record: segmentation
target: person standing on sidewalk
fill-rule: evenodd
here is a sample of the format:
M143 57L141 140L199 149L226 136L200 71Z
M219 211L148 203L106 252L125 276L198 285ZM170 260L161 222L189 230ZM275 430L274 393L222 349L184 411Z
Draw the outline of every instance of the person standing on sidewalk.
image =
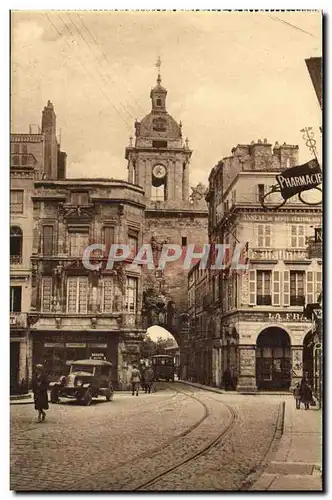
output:
M133 369L131 375L132 393L133 397L136 392L136 396L138 396L140 381L140 373L136 365L133 365Z
M154 376L154 373L152 368L148 366L148 367L145 368L143 373L144 381L144 385L145 393L150 393Z
M46 415L45 410L49 409L48 400L48 391L47 393L48 386L48 382L46 373L45 373L43 365L37 363L35 373L32 380L32 386L34 397L35 408L38 412L38 423L45 421Z
M306 382L305 381L302 385L301 390L301 402L303 402L305 406L305 410L308 410L311 402L312 402L313 398L312 395L312 391L308 383Z
M294 397L296 401L296 409L300 409L301 403L301 392L300 383L298 383L295 387L293 391Z

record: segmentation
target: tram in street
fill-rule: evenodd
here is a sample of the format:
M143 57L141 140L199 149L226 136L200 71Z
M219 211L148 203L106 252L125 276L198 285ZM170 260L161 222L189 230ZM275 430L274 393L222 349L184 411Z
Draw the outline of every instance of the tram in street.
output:
M161 380L165 380L174 382L174 377L176 370L174 359L174 357L169 355L155 355L151 357L152 366L154 373L154 380L156 381Z

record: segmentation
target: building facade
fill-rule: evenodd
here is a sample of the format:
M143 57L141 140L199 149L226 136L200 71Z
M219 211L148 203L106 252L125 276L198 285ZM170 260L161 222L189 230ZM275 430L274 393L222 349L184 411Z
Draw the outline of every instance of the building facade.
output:
M143 334L140 318L142 296L140 267L132 265L133 257L142 240L144 209L142 189L126 182L101 179L70 179L54 181L44 180L35 182L35 191L33 197L33 216L34 232L32 254L32 273L33 291L29 317L31 334L33 341L33 364L44 363L50 379L56 379L64 373L72 360L94 357L109 360L113 365L113 380L116 387L127 388L130 382L130 368L139 358L139 347ZM124 262L116 263L112 269L107 269L108 251L111 245L117 243L129 244L133 250L132 255ZM95 268L99 263L99 269L88 269L82 262L83 251L90 245L103 243L106 248L105 252L95 251L90 260Z
M174 335L183 356L187 350L188 318L187 273L183 266L184 259L188 245L196 244L198 250L207 240L208 213L205 198L206 189L201 183L189 194L190 159L192 155L188 139L184 140L182 134L182 124L175 121L173 117L167 112L166 103L167 90L161 85L161 79L159 74L156 86L152 89L150 95L152 106L151 111L139 122L135 122L135 138L126 149L125 155L128 162L128 181L141 186L145 192L144 234L143 241L152 245L156 266L155 270L145 268L144 285L144 308L145 328L156 324L164 327ZM182 258L167 265L164 270L156 269L163 244L176 244L182 247ZM182 369L182 376L186 377L188 358L184 356L181 361Z
M189 272L188 277L189 326L189 340L188 344L189 360L188 379L195 382L210 385L214 385L212 362L212 355L214 343L214 319L210 313L211 299L210 290L209 273L207 269L201 268L199 260Z
M223 159L210 173L207 198L209 205L209 243L228 243L232 249L237 242L244 244L244 260L248 260L249 266L247 271L228 268L217 273L209 272L209 316L213 318L213 326L211 330L211 376L214 385L221 385L226 374L238 391L254 391L258 389L289 390L306 372L308 377L312 376L312 358L307 346L312 330L312 324L302 315L304 304L315 301L321 291L322 275L321 258L309 259L306 252L306 236L311 234L311 227L320 225L322 213L321 206L307 206L294 197L278 210L267 210L262 207L261 200L271 185L275 183L275 175L288 168L298 164L298 147L285 144L272 147L265 139L248 145L239 145L232 150L232 156Z
M57 178L65 175L66 161L66 154L61 151L56 136L56 126L54 108L49 101L43 111L41 127L34 131L30 125L29 133L11 134L10 168L10 384L11 392L27 390L28 381L31 377L32 344L29 332L28 315L30 307L32 289L31 270L31 260L33 241L33 206L32 197L34 190L34 182L47 176ZM52 170L47 166L52 164ZM52 148L47 147L52 143Z

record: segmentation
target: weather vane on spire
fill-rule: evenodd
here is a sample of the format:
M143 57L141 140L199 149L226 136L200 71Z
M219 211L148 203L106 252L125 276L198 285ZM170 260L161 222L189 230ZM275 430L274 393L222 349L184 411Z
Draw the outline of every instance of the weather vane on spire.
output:
M157 61L155 65L158 69L158 74L157 83L159 83L160 85L161 81L160 70L162 62L160 56L158 56Z

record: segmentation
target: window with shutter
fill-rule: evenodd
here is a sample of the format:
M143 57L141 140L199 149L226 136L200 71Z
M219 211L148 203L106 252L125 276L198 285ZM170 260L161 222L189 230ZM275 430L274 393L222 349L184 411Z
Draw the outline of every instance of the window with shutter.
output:
M272 303L273 305L278 306L280 305L280 272L278 271L273 271L273 286Z
M249 273L249 305L256 305L256 270L250 270Z
M43 312L49 312L51 311L52 291L52 277L43 277L42 280L42 297L41 301L42 309Z
M292 225L290 229L290 243L292 248L304 248L305 246L305 226L303 225Z
M44 225L43 228L43 254L46 255L53 255L53 226L49 225Z
M315 276L315 283L316 288L315 292L316 296L314 302L317 302L321 293L322 289L322 272L320 271L316 271Z
M304 292L305 284L305 271L290 271L290 306L300 306L304 305L305 301L305 290Z
M110 226L105 226L103 229L103 242L106 246L107 253L112 244L114 244L114 227Z
M10 212L13 213L23 213L23 203L24 191L22 190L10 190Z
M270 247L271 245L271 226L269 225L265 225L265 247Z
M259 224L258 227L258 247L261 248L267 248L271 246L271 225Z
M259 203L264 198L265 192L265 188L264 184L258 184L257 187L257 196Z
M258 248L263 248L264 246L264 225L259 224L258 227Z
M309 304L313 303L314 301L314 275L313 271L307 271L306 276L306 303Z
M289 306L290 304L290 275L288 270L283 272L283 286L284 290L283 297L283 305L285 306Z
M271 271L256 271L256 297L257 305L271 305Z

